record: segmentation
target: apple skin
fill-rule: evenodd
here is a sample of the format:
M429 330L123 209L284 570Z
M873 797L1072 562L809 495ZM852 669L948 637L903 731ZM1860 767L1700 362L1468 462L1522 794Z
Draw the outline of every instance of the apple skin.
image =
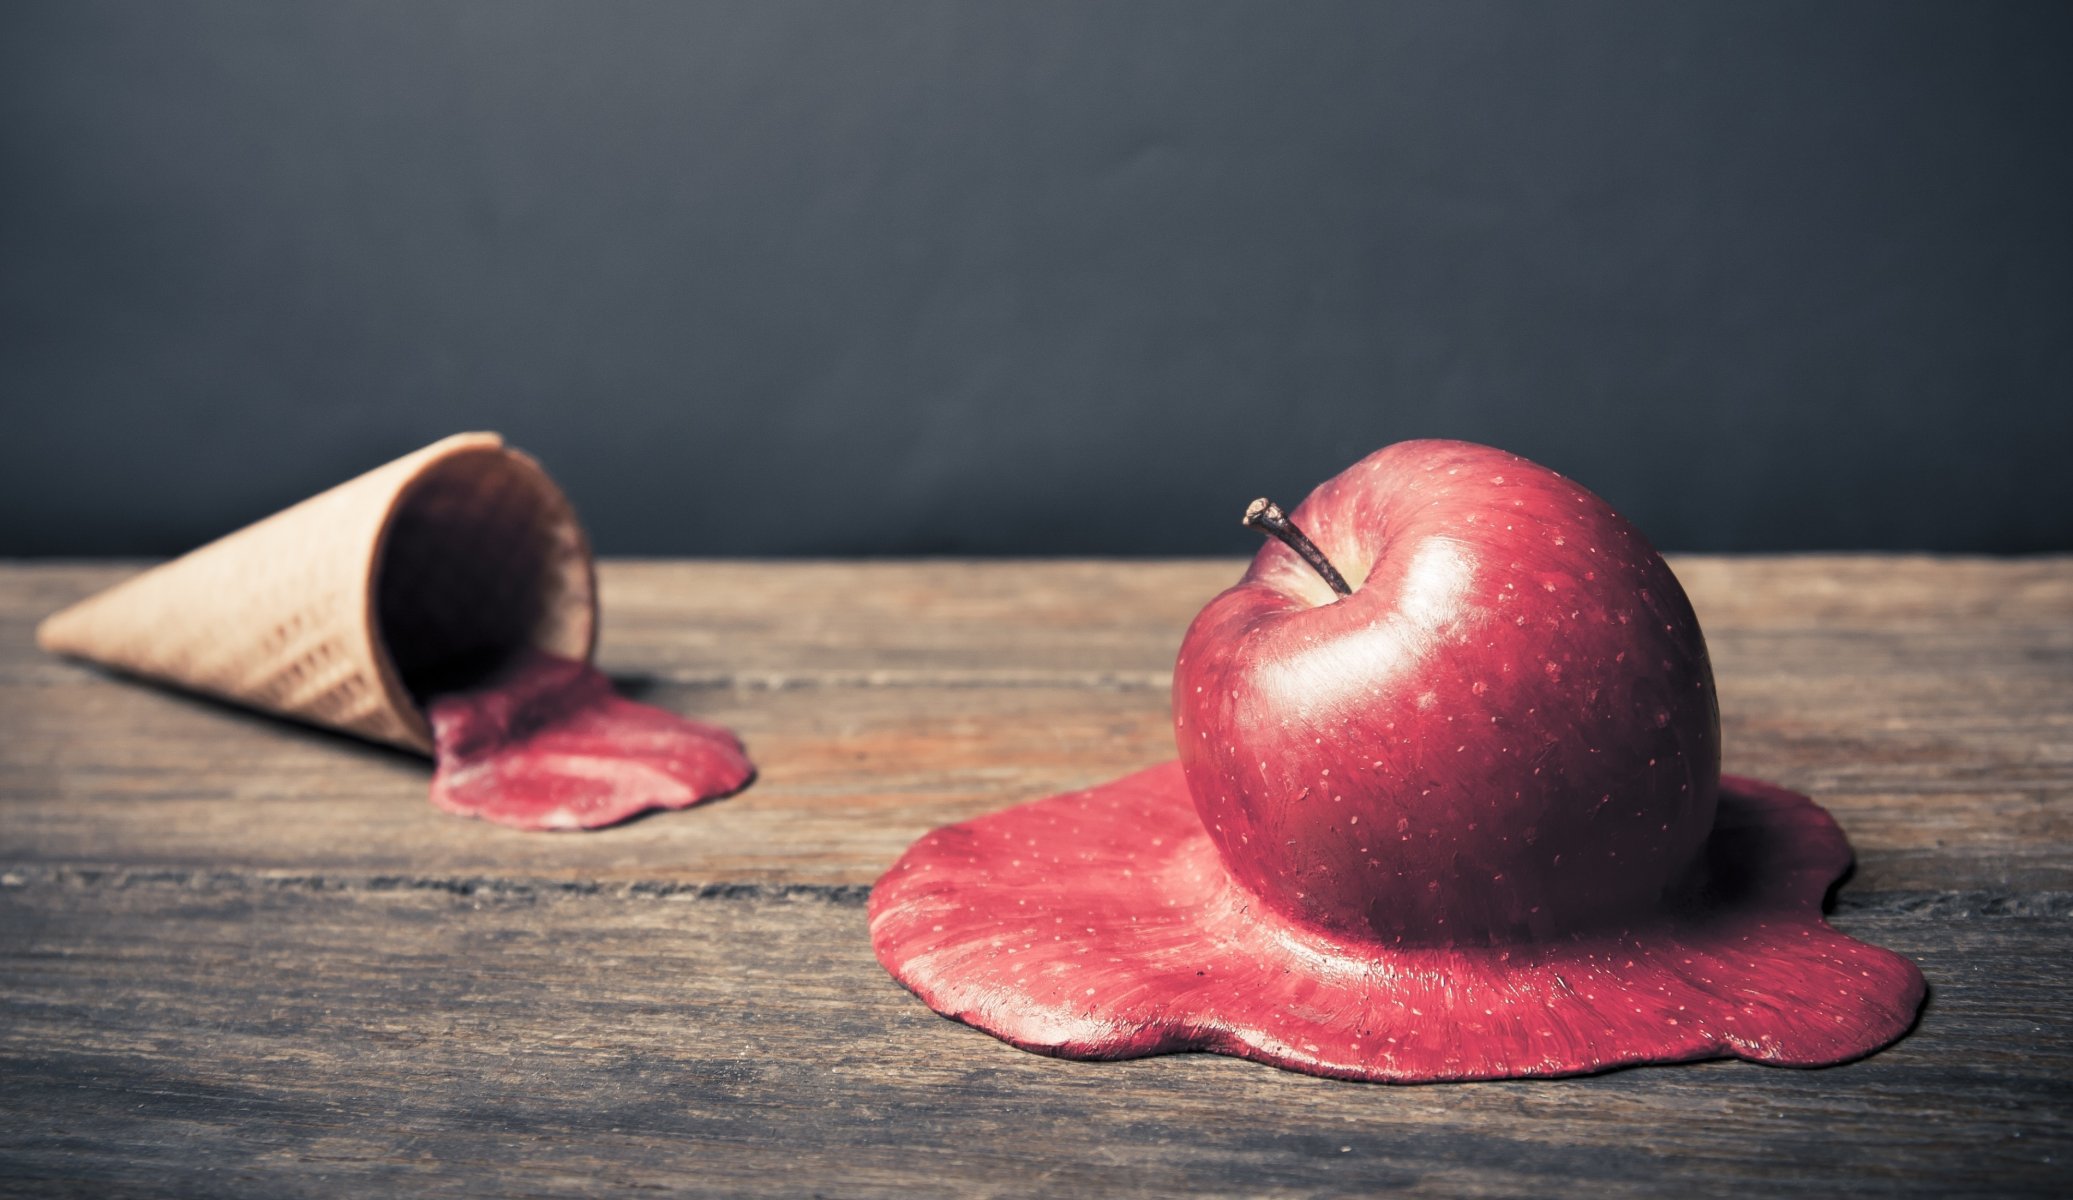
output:
M1713 825L1720 773L1718 707L1704 638L1683 590L1657 551L1603 500L1561 475L1510 453L1466 442L1429 440L1390 445L1317 488L1290 516L1354 587L1341 598L1290 548L1269 540L1239 583L1216 597L1190 625L1176 667L1173 696L1179 757L1198 813L1232 876L1272 911L1339 938L1417 946L1496 945L1564 937L1655 912L1698 883L1696 861Z

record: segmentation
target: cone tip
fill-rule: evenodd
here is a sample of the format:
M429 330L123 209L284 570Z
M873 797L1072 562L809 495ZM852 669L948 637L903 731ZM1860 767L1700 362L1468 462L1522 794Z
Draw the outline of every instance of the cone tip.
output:
M76 602L44 618L36 627L35 638L37 646L46 653L62 655L73 653L72 639L66 636L66 629L71 623L69 619L79 606Z

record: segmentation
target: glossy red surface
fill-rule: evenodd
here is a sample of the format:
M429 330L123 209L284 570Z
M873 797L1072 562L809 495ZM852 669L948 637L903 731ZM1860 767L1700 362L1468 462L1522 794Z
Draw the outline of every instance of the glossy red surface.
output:
M1686 869L1711 828L1721 756L1713 679L1699 625L1675 576L1639 532L1596 496L1556 473L1502 451L1458 442L1407 442L1379 451L1317 489L1291 516L1355 584L1354 594L1336 599L1290 549L1269 542L1242 579L1203 609L1183 640L1172 689L1179 753L1204 823L1234 875L1281 915L1328 931L1420 944L1551 935L1652 904Z
M1806 797L1749 780L1725 779L1715 825L1684 900L1612 925L1522 944L1411 948L1325 935L1281 917L1232 879L1199 820L1178 764L1169 763L1091 790L1050 798L927 834L873 888L871 937L882 963L932 1008L1030 1051L1100 1060L1186 1050L1216 1051L1321 1075L1377 1081L1415 1082L1580 1074L1626 1065L1730 1056L1792 1067L1830 1064L1865 1055L1906 1032L1923 997L1923 978L1906 958L1837 933L1821 919L1822 896L1851 860L1836 824Z
M485 682L436 695L425 705L435 734L434 803L446 810L528 830L590 829L617 823L648 810L683 808L736 791L755 773L738 740L728 730L619 697L604 674L584 663L530 651Z
M1178 763L936 832L915 845L873 891L871 930L881 962L934 1008L1030 1049L1095 1059L1204 1048L1327 1075L1405 1081L1572 1074L1627 1064L1731 1056L1802 1066L1867 1054L1906 1031L1923 996L1922 977L1906 959L1837 934L1821 920L1820 901L1851 860L1840 829L1807 798L1744 779L1722 790L1717 702L1703 637L1681 586L1644 537L1600 499L1562 476L1505 452L1460 442L1409 442L1377 452L1319 488L1290 516L1353 586L1341 597L1289 547L1269 541L1239 583L1210 602L1185 634L1173 682Z

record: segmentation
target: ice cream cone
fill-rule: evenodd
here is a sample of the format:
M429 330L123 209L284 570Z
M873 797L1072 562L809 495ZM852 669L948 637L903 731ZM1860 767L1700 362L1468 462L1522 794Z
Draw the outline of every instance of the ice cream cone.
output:
M596 626L595 584L588 542L565 496L537 464L491 433L467 433L443 439L94 595L44 620L36 634L42 648L268 712L426 754L432 748L429 727L413 693L454 665L526 646L585 660L593 651Z

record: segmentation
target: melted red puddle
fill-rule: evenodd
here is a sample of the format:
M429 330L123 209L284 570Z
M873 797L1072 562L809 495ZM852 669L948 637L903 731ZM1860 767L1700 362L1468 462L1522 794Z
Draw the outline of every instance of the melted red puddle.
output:
M426 704L436 747L431 799L441 809L527 830L593 829L617 823L649 810L683 808L738 791L755 773L738 739L728 730L617 696L608 678L590 664L530 650L485 680L434 694Z
M1752 780L1723 775L1719 812L1707 853L1710 887L1691 905L1636 915L1633 925L1518 946L1405 947L1338 942L1283 922L1231 880L1199 820L1177 762L937 830L916 842L870 893L873 948L888 971L937 1011L1028 1050L1071 1058L1114 1059L1194 1049L1248 1058L1312 1074L1375 1081L1412 1082L1573 1075L1630 1065L1731 1057L1803 1068L1852 1060L1892 1042L1910 1027L1925 995L1922 975L1908 959L1837 932L1822 919L1822 898L1852 858L1835 822L1807 797Z

